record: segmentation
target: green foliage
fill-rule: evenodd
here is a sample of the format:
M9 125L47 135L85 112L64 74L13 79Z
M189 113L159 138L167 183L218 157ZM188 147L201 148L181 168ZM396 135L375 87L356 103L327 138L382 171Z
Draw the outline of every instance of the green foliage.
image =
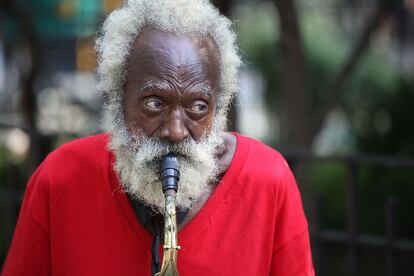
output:
M376 97L375 104L371 105L367 111L368 116L366 116L363 129L358 129L357 135L358 147L366 152L394 155L414 155L414 126L414 110L411 105L414 101L413 83L405 80L401 79L397 85L389 89L380 97ZM359 123L356 120L355 124Z
M320 208L321 214L321 227L325 228L342 229L345 227L345 190L346 168L344 164L338 163L321 162L312 165L310 169L310 178L313 189L316 193L321 195L321 204Z
M399 238L414 239L414 222L411 217L414 212L414 208L411 197L414 192L414 188L412 184L412 179L414 179L414 171L412 168L396 167L384 167L365 164L359 164L356 168L357 180L356 178L357 220L357 228L359 232L383 235L385 231L386 206L391 198L397 198L396 218L397 228L397 234ZM349 168L345 162L317 162L312 165L310 169L310 179L314 193L321 195L320 205L321 219L321 223L320 227L334 229L346 229L346 205L347 199L346 182L348 179Z
M414 191L412 183L412 179L414 179L414 172L412 168L394 167L387 168L381 167L366 166L360 166L358 181L358 193L359 199L358 214L359 218L358 223L359 229L364 232L382 234L384 233L385 218L386 206L389 199L394 196L398 201L396 210L397 228L397 233L400 238L407 238L414 239L414 222L412 219L412 214L414 210L411 197Z

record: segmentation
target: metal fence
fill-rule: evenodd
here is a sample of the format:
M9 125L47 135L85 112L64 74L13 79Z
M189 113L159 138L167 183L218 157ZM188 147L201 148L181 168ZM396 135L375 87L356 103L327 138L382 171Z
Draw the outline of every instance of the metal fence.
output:
M369 273L361 269L366 265L360 256L360 252L366 249L381 252L383 262L375 264L384 276L409 275L414 275L414 270L410 265L414 259L414 240L398 238L397 228L397 207L399 199L394 195L388 195L384 207L384 235L366 234L358 231L357 219L359 214L357 190L359 183L358 179L359 167L362 164L385 169L407 168L414 171L414 159L408 158L395 158L383 156L376 156L358 155L350 157L317 157L305 154L294 154L288 153L284 155L293 164L299 163L312 164L323 162L338 163L345 165L347 172L347 177L345 187L345 211L346 215L345 220L346 227L342 230L330 229L321 227L321 215L322 201L320 197L314 195L312 199L314 208L310 213L310 225L312 248L316 274L320 276L331 275L347 275L351 276L364 275L379 275L378 272ZM344 264L342 271L327 268L326 258L328 254L325 250L329 246L335 246L343 249ZM398 265L397 259L408 259L405 266ZM414 179L410 180L414 185Z

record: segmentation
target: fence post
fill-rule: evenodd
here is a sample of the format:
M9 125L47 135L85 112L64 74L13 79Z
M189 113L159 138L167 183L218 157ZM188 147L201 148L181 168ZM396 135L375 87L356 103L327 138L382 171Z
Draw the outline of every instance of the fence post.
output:
M385 214L385 232L387 245L386 246L386 276L392 276L396 275L395 268L395 256L394 243L396 236L396 209L398 202L397 196L391 196L387 198Z
M348 175L346 186L346 215L347 221L348 243L349 241L348 250L348 259L349 265L350 275L354 276L358 276L357 265L357 240L356 242L357 234L357 205L356 196L357 174L357 165L354 159L348 159L347 163L347 167Z
M6 186L4 191L5 201L5 205L6 209L4 210L5 214L4 218L2 218L3 228L4 237L2 237L0 242L2 247L5 246L6 252L10 244L17 220L19 212L20 206L21 178L20 174L20 170L18 166L14 164L8 164L6 168ZM3 252L0 252L0 262L4 260ZM3 251L3 248L0 249Z
M313 215L312 213L313 218L313 222L311 226L311 235L313 239L312 242L312 252L315 269L316 275L323 276L323 265L321 239L321 220L320 222L321 214L322 196L318 193L314 193L314 198L313 203L314 201Z

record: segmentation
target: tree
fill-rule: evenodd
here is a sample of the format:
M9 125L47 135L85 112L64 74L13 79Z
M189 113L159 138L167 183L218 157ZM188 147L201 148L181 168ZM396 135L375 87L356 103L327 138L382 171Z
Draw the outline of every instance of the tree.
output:
M303 43L297 10L294 0L273 0L279 13L281 38L280 39L281 66L284 70L281 74L281 97L282 105L281 127L284 134L281 140L283 145L290 149L304 151L310 148L316 136L319 132L329 111L337 105L345 85L356 68L361 58L370 45L370 40L374 33L382 24L386 18L400 2L399 0L381 0L376 10L368 20L347 59L346 59L331 83L326 89L323 98L323 102L320 103L320 108L316 109L312 107L313 102L309 100L308 81L307 63L303 47Z

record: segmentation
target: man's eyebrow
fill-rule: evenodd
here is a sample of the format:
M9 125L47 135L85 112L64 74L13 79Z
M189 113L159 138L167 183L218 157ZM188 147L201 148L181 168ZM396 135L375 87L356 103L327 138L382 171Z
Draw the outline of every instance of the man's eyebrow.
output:
M184 89L187 91L190 91L190 93L199 93L204 94L209 96L209 97L213 95L215 91L214 90L210 84L209 81L205 80L194 83L190 86L188 86Z
M170 85L166 82L160 81L149 80L140 85L138 89L138 93L141 93L148 89L167 89ZM214 91L210 85L205 83L201 83L198 85L196 85L189 90L191 90L197 91L195 92L200 92L209 96L213 95Z
M141 93L147 89L165 89L170 86L169 85L167 82L163 81L147 80L149 81L145 81L142 85L139 86L138 91L140 93Z
M205 94L206 94L210 96L214 94L214 91L210 85L210 84L206 83L204 83L200 84L200 87L195 90L202 93ZM196 86L197 88L197 85Z

